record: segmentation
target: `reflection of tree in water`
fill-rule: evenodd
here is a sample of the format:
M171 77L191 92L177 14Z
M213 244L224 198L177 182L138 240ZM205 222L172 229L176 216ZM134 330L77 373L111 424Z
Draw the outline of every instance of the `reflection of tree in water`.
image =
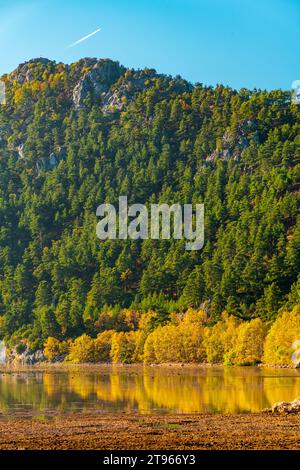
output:
M128 369L121 370L113 368L105 371L89 372L78 369L61 372L35 372L5 373L0 376L0 407L3 412L13 409L54 410L70 410L96 408L103 410L134 410L145 411L158 410L189 413L196 412L218 411L231 413L245 411L257 412L277 401L284 400L289 401L300 395L300 377L296 371L266 370L255 368L234 368L180 369L155 368L145 367L135 371Z
M165 408L187 413L192 412L201 412L218 411L231 413L241 411L258 411L263 408L264 398L263 390L261 388L258 377L248 376L240 376L234 373L234 369L219 369L217 374L215 369L208 368L203 375L194 371L192 374L161 376L159 373L155 372L153 379L146 379L146 389L149 396L157 403L158 407Z
M48 401L48 400L43 387L43 373L31 373L25 372L15 373L1 373L0 382L0 404L1 410L8 410L13 407L18 407L19 405L31 407L35 409L43 409Z

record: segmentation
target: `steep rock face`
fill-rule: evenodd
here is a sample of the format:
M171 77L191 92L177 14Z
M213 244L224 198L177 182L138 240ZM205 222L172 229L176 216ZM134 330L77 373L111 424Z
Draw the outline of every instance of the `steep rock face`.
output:
M16 82L21 85L30 81L34 79L38 80L42 80L42 75L45 69L54 69L56 64L55 62L48 59L42 58L37 58L24 63L18 66L16 70L13 71L10 75L11 80Z
M231 158L238 161L241 151L247 148L250 142L251 138L255 140L259 144L259 138L257 130L257 126L255 122L250 120L245 120L239 124L234 134L233 132L226 131L222 138L221 148L216 150L210 155L206 159L207 162L212 162L218 159L228 160Z
M125 71L126 69L117 62L109 60L99 60L93 65L92 69L85 74L82 79L78 82L73 91L73 102L76 109L81 108L87 95L90 93L96 98L108 92L112 84L116 82Z
M42 171L52 170L55 166L57 166L61 160L65 157L65 151L63 148L59 147L56 151L51 153L49 156L41 158L40 160L36 162L36 168L39 173Z
M45 361L45 357L42 351L40 350L33 352L31 352L27 347L23 352L19 353L14 349L7 350L5 363L9 365L32 365L40 363Z
M127 70L125 74L120 79L103 97L102 102L102 108L105 115L109 114L116 111L121 112L131 100L132 101L136 94L152 87L155 79L160 78L166 78L165 76L157 74L157 73L154 69L136 70ZM176 80L169 77L168 81L173 83L174 92L181 93L188 91L191 91L192 87L188 82L180 79Z
M87 70L76 85L73 91L73 102L75 109L79 109L83 106L85 98L90 94L97 100L102 108L104 114L108 115L115 112L121 112L134 97L138 93L152 87L154 84L155 79L161 78L162 80L167 78L168 82L172 83L173 91L177 93L181 93L192 90L192 85L185 81L179 78L175 79L158 74L154 69L135 70L127 69L116 62L109 60L98 60L86 59L85 62L81 61L78 64L78 70L82 71Z
M143 71L136 71L128 70L121 78L113 89L108 91L103 97L102 102L102 107L104 114L107 114L114 111L122 111L125 107L128 102L132 100L132 99L136 93L141 92L148 87L151 83L151 79L157 77L155 70Z

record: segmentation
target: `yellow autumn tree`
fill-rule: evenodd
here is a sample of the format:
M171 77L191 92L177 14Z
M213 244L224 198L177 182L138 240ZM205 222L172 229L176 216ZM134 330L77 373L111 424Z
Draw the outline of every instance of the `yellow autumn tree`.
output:
M111 354L111 359L113 363L121 363L128 364L132 363L136 361L136 350L138 335L139 332L135 331L128 332L118 332L120 333L115 332L112 337Z
M285 364L288 365L292 365L293 363L292 357L295 352L296 346L296 341L300 341L300 306L298 305L290 312L284 312L278 316L272 325L265 341L264 350L263 362L267 364L281 365Z
M171 324L159 327L154 330L153 335L153 341L155 356L155 362L160 363L177 362L181 362L180 355L180 332L178 326Z
M172 322L164 326L160 326L153 331L146 339L144 350L144 362L148 363L151 362L161 363L176 362L201 362L205 360L205 350L203 341L204 335L204 325L206 321L206 317L205 312L193 310L188 310L184 316L176 315L171 315Z
M154 345L154 334L152 333L147 336L144 346L143 361L147 364L156 363L157 360L156 357Z
M44 345L44 349L43 353L47 360L52 361L68 353L69 347L69 341L60 341L57 339L53 337L48 337Z
M154 362L154 357L150 357L148 349L150 344L149 341L146 347L147 339L148 341L149 335L152 339L151 332L153 331L155 323L157 319L157 313L149 309L147 312L141 314L140 319L139 317L138 333L136 336L136 347L135 356L137 362L143 362L149 363ZM146 352L146 359L143 358Z
M236 342L234 348L234 363L240 365L248 365L255 364L261 362L263 354L264 341L266 334L266 325L258 318L253 320L244 322L240 325L237 331L237 337Z
M95 343L93 339L89 336L87 334L83 334L83 335L75 339L71 344L69 353L67 357L67 362L78 363L86 363L95 361Z
M110 355L111 354L112 338L115 332L112 330L108 330L98 334L96 339L94 341L94 358L95 362L109 362L111 358Z
M223 312L221 319L212 327L205 328L204 339L204 344L206 352L207 360L210 363L224 363L228 364L233 363L234 348L237 338L237 333L240 322L237 318L228 315L227 312Z
M189 309L185 314L178 326L180 339L179 342L180 347L179 356L179 361L188 363L199 362L204 362L206 359L206 353L204 345L204 339L205 325L207 321L207 316L205 312L201 310L195 310Z

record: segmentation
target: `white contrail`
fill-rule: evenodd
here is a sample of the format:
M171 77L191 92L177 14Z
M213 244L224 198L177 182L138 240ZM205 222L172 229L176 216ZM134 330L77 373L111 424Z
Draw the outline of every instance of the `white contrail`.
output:
M100 31L101 31L101 28L100 28L95 31L87 35L70 45L67 47L69 48L73 47L79 44L96 34Z

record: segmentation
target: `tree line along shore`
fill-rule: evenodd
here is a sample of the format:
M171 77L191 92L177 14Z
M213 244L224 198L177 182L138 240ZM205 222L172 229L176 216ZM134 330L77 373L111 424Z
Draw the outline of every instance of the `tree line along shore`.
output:
M246 321L237 318L224 312L218 322L210 324L207 314L202 310L189 309L183 314L173 314L167 323L157 325L157 314L153 311L142 313L127 309L120 310L117 329L107 328L93 337L86 333L74 339L63 340L53 337L48 337L45 341L43 350L39 357L41 361L72 363L118 363L129 364L138 363L153 364L175 363L241 365L252 365L261 364L297 367L299 360L298 355L300 332L300 306L295 306L292 311L283 311L279 314L274 322L264 322L259 318ZM28 351L25 346L8 349L8 358L17 361ZM107 311L107 321L113 321L114 311Z

